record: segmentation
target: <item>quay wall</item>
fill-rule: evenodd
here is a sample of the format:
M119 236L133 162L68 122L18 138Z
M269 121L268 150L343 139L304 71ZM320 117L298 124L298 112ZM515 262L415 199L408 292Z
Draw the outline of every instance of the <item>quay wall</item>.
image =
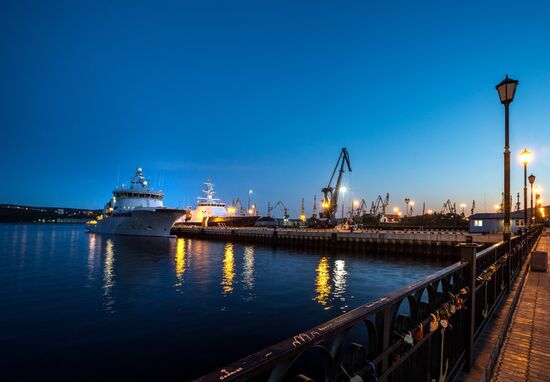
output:
M207 239L272 245L291 246L306 248L319 248L345 250L363 250L382 253L438 254L444 256L458 256L455 245L470 240L483 244L491 244L499 241L501 235L472 235L462 231L383 231L379 230L375 231L360 230L356 231L305 229L281 229L250 227L193 227L181 226L173 228L172 233L180 237Z

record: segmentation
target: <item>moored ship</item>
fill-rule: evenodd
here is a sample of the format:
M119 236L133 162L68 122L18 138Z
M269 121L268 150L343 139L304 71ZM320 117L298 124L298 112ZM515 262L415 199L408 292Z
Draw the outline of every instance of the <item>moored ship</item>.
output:
M160 191L153 190L143 175L142 169L138 168L135 175L132 179L129 187L123 185L113 190L113 196L106 204L102 214L98 219L87 224L88 231L95 233L126 235L148 236L171 237L170 231L175 222L184 215L185 210L163 207L164 194Z
M207 186L203 191L206 196L197 198L197 204L196 208L187 210L186 215L175 224L177 225L191 225L207 227L208 226L252 226L258 221L260 217L256 215L248 215L240 214L239 208L232 206L227 208L226 204L219 199L214 197L213 183L209 181L203 183Z

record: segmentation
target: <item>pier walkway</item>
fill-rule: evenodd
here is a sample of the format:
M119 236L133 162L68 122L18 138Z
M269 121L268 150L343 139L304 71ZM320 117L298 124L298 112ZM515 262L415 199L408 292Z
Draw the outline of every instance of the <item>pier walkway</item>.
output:
M537 272L529 271L521 295L495 369L492 381L498 382L503 381L509 382L520 381L550 381L550 373L547 368L550 363L550 342L548 338L548 332L550 313L550 272ZM549 252L550 248L550 229L546 228L537 246L537 250Z

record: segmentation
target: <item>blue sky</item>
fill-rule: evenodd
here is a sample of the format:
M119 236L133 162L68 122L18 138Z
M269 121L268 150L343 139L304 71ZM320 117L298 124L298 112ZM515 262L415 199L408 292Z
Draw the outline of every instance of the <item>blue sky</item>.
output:
M211 177L223 199L245 198L251 188L263 213L268 201L283 200L296 216L303 196L310 212L314 192L319 197L343 145L350 151L353 173L345 179L355 198L375 199L378 194L391 193L391 204L404 208L405 196L438 210L446 199L469 205L474 198L480 210L493 208L503 188L503 110L494 87L507 73L521 82L511 109L512 193L522 190L522 171L516 156L526 146L537 155L531 169L539 177L542 188L550 191L550 180L545 177L550 167L550 7L544 2L355 2L295 1L53 2L0 1L0 140L0 170L3 180L0 203L101 208L119 179L125 182L140 165L156 185L161 181L168 206L182 206L200 194L202 180Z

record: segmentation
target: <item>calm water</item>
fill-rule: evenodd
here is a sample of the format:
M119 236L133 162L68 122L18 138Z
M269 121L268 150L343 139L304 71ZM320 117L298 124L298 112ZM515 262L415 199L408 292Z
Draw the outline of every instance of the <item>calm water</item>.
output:
M339 254L195 240L140 238L85 234L83 225L0 225L0 364L4 380L7 371L8 380L35 380L38 376L66 380L98 379L105 380L150 376L165 380L188 380L329 319L434 271L446 264L384 256L347 253Z

